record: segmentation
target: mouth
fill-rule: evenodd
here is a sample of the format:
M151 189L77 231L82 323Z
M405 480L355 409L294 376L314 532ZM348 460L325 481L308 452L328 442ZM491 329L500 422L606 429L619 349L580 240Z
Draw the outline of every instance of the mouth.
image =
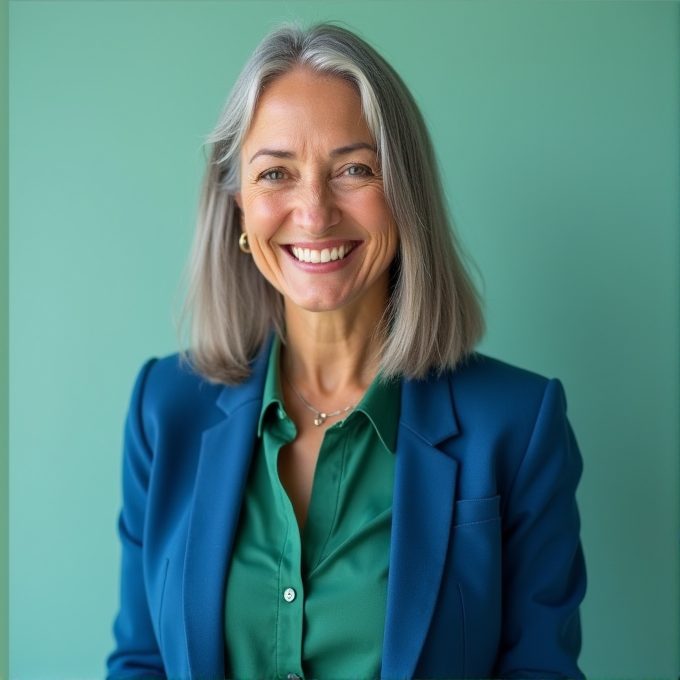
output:
M316 264L321 263L327 263L332 261L343 260L360 243L356 241L346 241L344 242L330 243L321 248L312 248L301 245L292 245L287 246L288 251L292 254L294 258L301 262Z

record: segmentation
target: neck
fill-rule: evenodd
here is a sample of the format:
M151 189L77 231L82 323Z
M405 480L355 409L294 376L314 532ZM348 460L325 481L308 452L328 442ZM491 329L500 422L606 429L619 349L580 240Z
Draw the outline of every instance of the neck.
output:
M379 353L384 339L384 332L381 323L388 293L384 291L372 300L367 300L365 295L361 300L330 312L310 312L286 303L285 313L286 323L286 342L282 357L288 377L296 386L305 388L307 394L314 394L323 397L366 390L377 373L380 359Z

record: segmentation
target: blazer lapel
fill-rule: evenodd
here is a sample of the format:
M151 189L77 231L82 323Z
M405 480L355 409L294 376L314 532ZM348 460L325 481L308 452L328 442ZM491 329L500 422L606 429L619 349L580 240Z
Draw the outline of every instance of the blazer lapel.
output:
M236 387L224 387L216 403L226 414L224 419L203 433L200 457L189 524L184 570L183 596L187 651L191 679L210 680L223 679L225 674L224 651L224 586L246 481L254 448L269 350L267 347L259 356L253 367L253 375L243 384Z
M436 446L458 433L448 379L443 376L429 381L407 381L403 384L399 430L397 445L389 578L381 676L387 680L412 677L419 659L435 607L447 553L453 516L458 463Z

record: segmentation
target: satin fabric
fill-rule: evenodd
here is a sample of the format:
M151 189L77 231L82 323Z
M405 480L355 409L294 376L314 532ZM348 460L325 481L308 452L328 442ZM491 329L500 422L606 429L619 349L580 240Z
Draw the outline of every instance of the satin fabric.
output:
M316 465L306 524L301 533L292 505L278 476L278 462L282 447L295 439L296 428L285 412L280 381L280 342L272 343L258 430L260 437L249 474L227 580L225 602L226 664L227 676L252 680L286 677L289 673L308 678L377 678L380 673L386 604L400 382L374 380L359 404L342 419L329 418ZM309 424L315 415L308 412Z

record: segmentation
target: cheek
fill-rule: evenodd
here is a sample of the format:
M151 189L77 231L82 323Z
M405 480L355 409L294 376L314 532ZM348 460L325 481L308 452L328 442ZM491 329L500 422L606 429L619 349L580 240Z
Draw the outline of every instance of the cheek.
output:
M260 273L278 292L283 293L280 283L280 270L275 258L272 253L267 247L265 242L258 239L249 238L249 242L251 246L251 256L253 261Z
M380 250L390 261L394 256L398 248L399 240L399 236L397 227L391 212L387 211L382 213L376 213L375 220L372 224L374 238L379 245Z
M279 197L259 195L255 197L245 197L243 214L244 218L242 226L248 233L253 261L262 275L280 292L276 272L278 270L277 257L271 242L285 218L285 207Z
M366 195L362 196L361 200L354 202L351 209L356 220L368 231L376 237L380 237L386 240L391 240L396 238L396 227L394 219L390 210L385 200L383 192L374 191L376 192L370 192Z
M249 233L259 238L268 238L273 234L284 219L287 211L286 210L285 201L279 196L258 196L244 203L244 214L245 226Z

